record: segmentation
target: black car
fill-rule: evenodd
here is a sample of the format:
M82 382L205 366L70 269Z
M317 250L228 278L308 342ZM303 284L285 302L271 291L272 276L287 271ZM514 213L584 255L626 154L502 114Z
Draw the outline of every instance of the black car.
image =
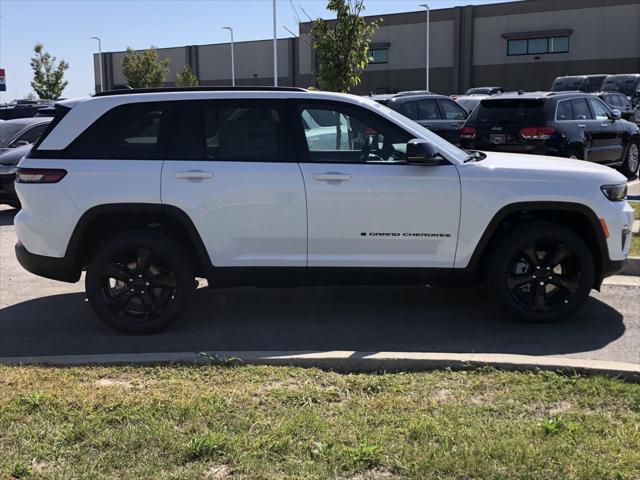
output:
M632 101L624 94L616 92L599 92L593 94L597 96L613 109L617 109L621 111L622 117L623 119L634 122L635 118L635 113L636 109Z
M612 109L595 96L578 92L568 93L537 92L527 93L503 94L484 99L472 113L461 132L462 148L568 157L586 160L619 167L621 172L631 179L638 171L638 154L640 139L640 130L637 125L622 119L620 111Z
M467 111L447 96L433 94L427 95L423 94L397 95L381 97L374 96L372 99L404 115L456 145L460 142L459 132L468 116Z
M497 94L504 93L504 87L474 87L466 91L464 95L466 96L471 95L493 95Z
M4 120L8 120L22 118L29 118L34 116L41 108L54 105L51 101L45 100L17 100L4 105L0 105L0 119Z
M601 87L608 75L602 74L595 74L593 75L582 75L557 77L551 85L551 92L571 91L592 92L597 92L605 89Z

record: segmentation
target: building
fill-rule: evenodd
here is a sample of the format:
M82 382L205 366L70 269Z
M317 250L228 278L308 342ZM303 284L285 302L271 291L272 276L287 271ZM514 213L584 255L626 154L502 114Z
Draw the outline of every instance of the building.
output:
M508 89L546 90L556 76L598 73L640 73L640 0L524 0L504 3L431 10L430 33L430 90L445 94L462 92L473 86L502 86ZM423 10L371 17L382 20L371 44L373 61L362 74L362 83L353 93L376 93L425 88L426 16ZM166 86L172 85L177 73L188 63L197 75L201 85L231 85L230 45L226 43L158 49L160 58L172 59ZM315 85L314 72L315 58L309 37L310 23L301 23L298 38L280 39L278 43L279 85L306 87ZM235 42L236 85L273 85L272 41ZM110 89L126 83L120 65L124 52L103 53L105 88ZM95 82L99 90L98 54L94 58Z

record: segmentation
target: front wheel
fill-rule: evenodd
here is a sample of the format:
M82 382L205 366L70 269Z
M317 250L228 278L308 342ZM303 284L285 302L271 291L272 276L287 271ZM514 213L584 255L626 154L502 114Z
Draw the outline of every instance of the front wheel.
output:
M625 175L629 179L634 178L638 173L640 165L640 154L638 144L639 143L631 141L626 149L623 163L620 168L620 172Z
M584 241L574 232L558 224L543 222L536 222L510 231L497 242L490 255L487 281L490 291L499 304L520 319L531 322L552 322L568 317L585 303L594 282L595 271L591 253Z
M88 265L85 284L88 301L99 318L113 328L123 333L136 334L146 334L160 330L180 317L186 308L194 283L193 269L189 260L180 247L169 238L159 233L142 231L122 234L107 240L95 254Z

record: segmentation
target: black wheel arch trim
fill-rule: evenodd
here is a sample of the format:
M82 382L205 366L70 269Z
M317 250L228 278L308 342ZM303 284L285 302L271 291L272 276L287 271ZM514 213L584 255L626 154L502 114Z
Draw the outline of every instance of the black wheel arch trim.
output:
M502 223L509 215L521 212L525 213L535 211L577 213L586 218L591 226L596 237L599 251L599 262L596 266L596 283L595 288L599 288L603 278L619 271L620 262L610 261L606 239L600 226L599 219L593 210L582 204L567 202L545 201L535 201L533 202L520 202L507 205L500 209L492 218L476 246L468 264L465 268L472 276L480 273L481 262L487 252L490 243Z
M165 215L180 223L184 228L194 249L197 259L204 274L209 275L212 271L213 265L202 239L189 215L181 209L172 205L140 203L114 203L96 206L89 209L83 214L77 223L68 243L65 255L66 258L73 259L76 268L80 271L85 261L82 242L89 226L93 221L102 216L117 214L148 214Z

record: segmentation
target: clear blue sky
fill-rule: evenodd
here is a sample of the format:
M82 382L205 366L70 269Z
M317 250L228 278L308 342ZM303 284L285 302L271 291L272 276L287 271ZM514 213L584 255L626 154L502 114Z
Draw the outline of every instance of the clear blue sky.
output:
M29 64L35 42L43 42L47 51L71 64L65 78L70 82L63 94L67 97L84 96L94 93L92 55L97 50L97 42L88 38L95 35L102 38L103 51L125 50L128 45L137 50L151 46L164 47L226 42L229 34L220 28L225 25L233 26L236 41L272 38L271 0L0 0L0 67L6 70L7 92L0 92L0 103L23 97L32 90L30 84L32 74ZM302 20L307 21L302 8L313 18L332 18L325 8L327 0L277 0L278 18L278 37L291 37L283 27L298 31L292 5L296 6ZM379 14L420 10L419 4L425 0L366 0L366 14ZM427 0L432 9L462 5L493 3L506 0Z

